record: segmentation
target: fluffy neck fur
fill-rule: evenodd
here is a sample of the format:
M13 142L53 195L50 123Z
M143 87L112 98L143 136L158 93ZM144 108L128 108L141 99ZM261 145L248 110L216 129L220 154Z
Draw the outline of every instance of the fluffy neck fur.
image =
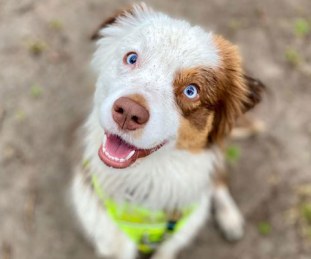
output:
M103 137L103 130L99 125L95 109L90 116L86 124L87 136L84 158L89 160L90 172L96 174L106 195L121 203L125 201L141 205L149 209L162 210L168 210L181 209L197 202L211 191L212 186L210 180L211 175L214 171L215 165L219 163L220 157L217 148L212 148L201 153L193 154L183 150L179 150L175 148L173 143L169 143L151 155L138 161L131 167L124 169L116 169L108 167L100 160L97 153Z

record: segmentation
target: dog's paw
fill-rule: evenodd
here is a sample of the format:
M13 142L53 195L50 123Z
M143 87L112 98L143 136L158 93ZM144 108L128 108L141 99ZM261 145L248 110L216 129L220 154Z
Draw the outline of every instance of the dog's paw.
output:
M220 228L224 235L227 240L232 242L236 241L240 239L244 236L244 226L245 224L243 216L241 214L238 209L234 209L232 208L229 210L218 211L215 216L216 216L216 220Z

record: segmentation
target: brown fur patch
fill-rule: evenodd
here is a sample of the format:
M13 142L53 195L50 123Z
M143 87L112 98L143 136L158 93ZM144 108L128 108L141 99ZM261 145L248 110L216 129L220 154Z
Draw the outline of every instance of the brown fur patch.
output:
M182 121L178 136L177 145L178 148L187 149L193 151L203 150L207 144L207 136L211 128L213 118L212 107L216 101L215 83L214 76L211 70L201 67L196 68L186 69L178 72L175 77L174 84L174 89L177 103L182 113ZM197 88L199 97L193 100L188 99L183 93L184 89L191 84L195 85Z
M212 116L208 116L210 117L207 117L206 122L204 126L204 128L199 129L195 126L194 126L192 122L185 118L181 118L181 128L180 126L177 142L177 148L181 149L185 149L190 151L193 152L199 152L203 150L206 146L206 137L211 128L212 124Z
M229 42L219 36L214 36L214 41L219 51L219 55L221 59L220 64L217 68L211 68L199 67L187 69L178 72L175 77L174 84L174 89L177 103L183 116L178 138L177 142L178 147L190 149L201 149L210 143L216 143L220 144L230 132L237 118L243 113L259 102L261 98L261 92L263 85L258 81L244 75L241 65L241 59L237 48ZM199 97L192 100L188 99L182 92L190 84L196 85L198 89Z
M236 47L221 37L219 36L214 36L214 41L219 50L219 52L221 59L221 64L215 71L217 79L218 95L219 96L218 101L214 108L215 116L213 125L213 129L209 137L210 142L221 142L230 132L238 116L240 116L243 112L244 104L248 103L248 89L246 85L241 65L241 59L238 51Z
M201 67L196 67L198 68L193 68L182 70L177 73L175 77L174 84L174 88L175 94L177 98L177 102L184 114L188 114L193 111L193 109L203 106L207 108L214 105L217 100L217 88L215 75L212 69ZM196 101L192 101L186 98L183 94L183 90L190 84L196 85L198 89L199 97Z

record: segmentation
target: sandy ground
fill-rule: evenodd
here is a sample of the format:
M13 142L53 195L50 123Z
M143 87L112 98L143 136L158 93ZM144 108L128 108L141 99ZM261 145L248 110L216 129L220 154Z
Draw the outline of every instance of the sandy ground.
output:
M101 21L127 1L89 0L44 0L0 0L0 225L0 259L68 259L97 258L92 248L77 229L67 204L66 192L72 174L70 158L75 151L71 148L73 136L90 109L94 79L88 64L95 46L87 39ZM297 19L307 19L311 22L311 0L250 1L210 0L176 1L150 1L154 7L176 16L181 16L223 35L239 45L244 58L245 67L249 73L262 79L268 87L264 103L253 112L266 123L267 131L253 139L232 142L235 151L239 151L241 157L229 166L232 192L247 220L246 237L241 241L231 245L222 238L212 221L208 223L192 246L183 252L181 258L254 259L311 259L311 162L311 34L300 33L306 29Z

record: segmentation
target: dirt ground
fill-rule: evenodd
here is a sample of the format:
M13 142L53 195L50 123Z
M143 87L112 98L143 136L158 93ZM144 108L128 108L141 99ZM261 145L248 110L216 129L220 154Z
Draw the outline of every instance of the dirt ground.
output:
M86 0L0 0L0 226L0 259L74 259L97 258L91 246L77 229L67 203L66 192L72 173L70 159L75 150L71 149L74 133L90 109L95 80L88 65L95 45L87 39L102 20L128 1ZM244 59L245 67L249 73L261 79L268 87L264 102L253 113L266 123L266 132L254 138L230 143L236 156L229 166L232 192L246 218L247 223L245 239L233 244L227 243L221 236L212 221L208 222L192 246L183 252L181 258L254 259L311 259L311 50L311 0L263 0L259 1L243 0L180 0L152 0L152 6L176 16L185 18L223 35L240 46Z

